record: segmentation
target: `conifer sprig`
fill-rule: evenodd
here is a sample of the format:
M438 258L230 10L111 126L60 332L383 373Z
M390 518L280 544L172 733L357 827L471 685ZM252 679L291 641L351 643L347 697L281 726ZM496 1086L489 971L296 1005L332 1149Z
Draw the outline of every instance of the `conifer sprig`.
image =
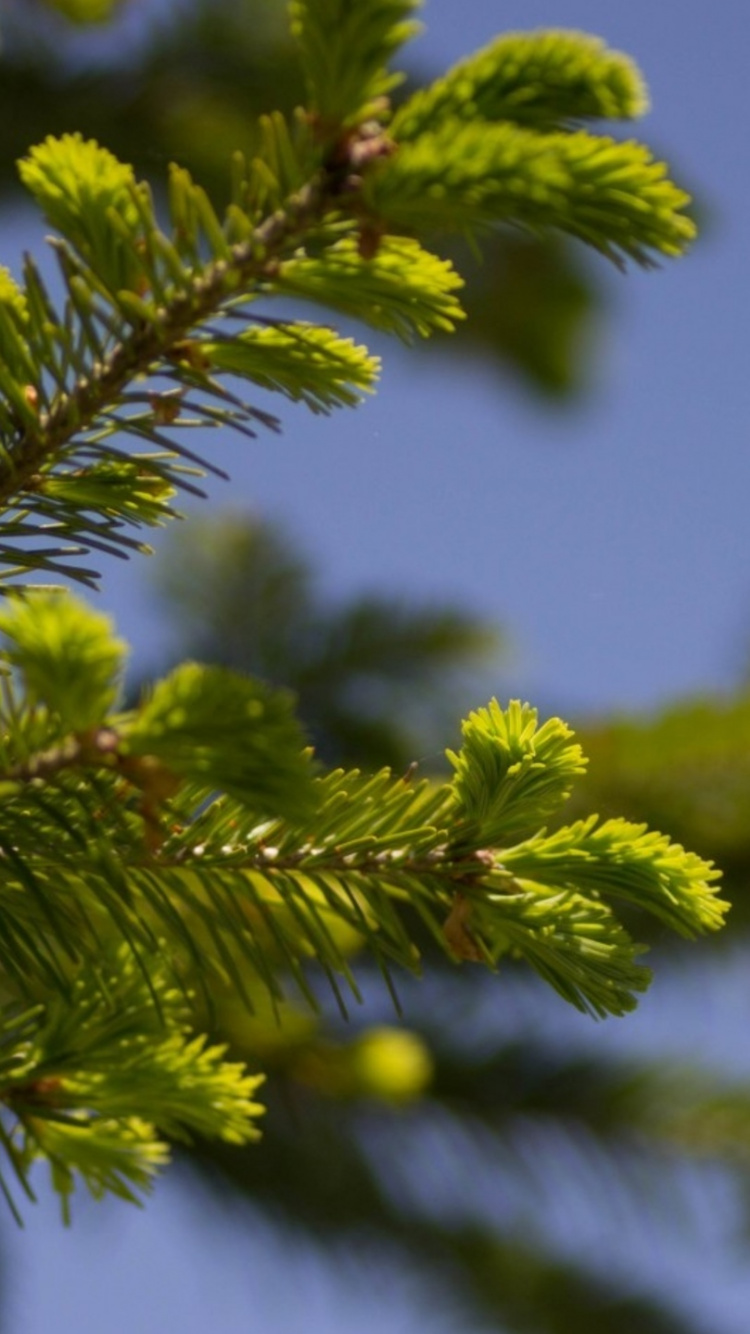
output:
M584 241L618 263L628 257L647 267L656 255L677 256L694 236L694 225L683 212L689 197L668 179L665 165L655 160L644 146L579 132L575 134L541 134L504 123L488 124L450 119L410 141L368 178L364 194L368 207L392 228L422 231L472 231L501 223L558 229Z
M417 90L395 114L390 130L400 143L413 139L446 119L493 122L508 121L546 131L564 128L584 120L637 118L648 109L648 95L640 71L626 55L608 49L602 41L585 33L549 30L532 33L505 34L456 65L427 88Z
M170 500L176 488L197 490L190 476L215 468L178 440L185 427L229 425L253 436L259 424L277 429L273 416L236 397L224 379L229 373L305 402L317 412L354 403L374 385L378 360L325 327L278 321L246 309L254 297L298 290L405 335L452 328L462 313L453 293L461 283L449 264L435 259L413 242L394 241L370 270L342 236L357 225L339 218L332 231L325 218L339 216L338 185L319 172L266 216L257 213L269 189L261 164L235 172L235 201L221 224L203 192L182 172L172 173L172 236L158 227L148 193L110 153L73 135L58 141L46 140L23 164L22 177L65 238L56 245L67 290L66 310L59 315L35 266L28 261L26 289L20 290L7 275L0 296L0 333L8 344L5 422L8 439L0 472L0 501L22 496L24 506L6 526L0 556L17 570L66 568L88 582L93 574L70 560L93 548L117 554L142 545L121 529L163 523L174 513ZM277 171L292 180L295 149L277 120L269 132ZM41 532L36 517L44 518L46 531L66 537L66 547L24 549L25 540ZM114 440L127 435L156 448L129 461ZM27 346L37 351L36 367L28 362ZM147 376L153 388L134 387Z
M189 1140L194 1135L215 1136L240 1144L257 1137L253 1119L262 1111L254 1096L261 1078L249 1076L241 1066L224 1060L224 1051L190 1032L190 1010L185 996L176 989L158 956L150 956L147 978L131 949L122 947L106 959L84 965L71 978L69 992L46 995L21 1015L11 1005L1 1014L0 1099L11 1120L3 1136L14 1169L27 1193L32 1193L27 1172L38 1157L48 1160L54 1185L62 1197L64 1218L69 1219L69 1203L78 1175L96 1198L109 1191L137 1203L139 1193L150 1188L152 1175L169 1159L167 1139Z
M404 78L403 74L389 72L387 66L392 56L421 29L412 16L421 6L421 0L333 0L291 0L290 13L292 32L297 42L308 88L309 104L324 133L360 123L383 112L385 98Z

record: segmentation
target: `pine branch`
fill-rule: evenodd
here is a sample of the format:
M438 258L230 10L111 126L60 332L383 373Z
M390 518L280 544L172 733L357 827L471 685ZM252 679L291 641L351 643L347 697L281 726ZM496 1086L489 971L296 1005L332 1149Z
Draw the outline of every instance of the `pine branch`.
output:
M165 1136L189 1141L192 1135L218 1136L238 1145L258 1136L251 1121L261 1110L252 1098L260 1080L247 1075L241 1066L224 1061L224 1048L208 1046L205 1039L190 1034L189 1009L157 958L151 957L147 981L128 947L78 971L69 996L53 996L20 1014L10 1005L0 1015L0 1101L13 1117L13 1126L2 1134L13 1168L27 1194L32 1193L27 1173L38 1156L48 1161L54 1185L61 1197L65 1221L69 1221L69 1200L78 1174L96 1199L108 1191L133 1202L150 1187L153 1174L169 1159Z
M271 320L251 309L255 299L296 292L405 337L451 329L462 314L455 295L461 279L412 239L387 232L507 225L563 229L617 260L624 255L649 264L652 252L677 255L693 234L682 210L687 200L640 144L620 144L585 131L553 133L544 107L560 106L561 122L608 111L636 112L640 96L636 76L624 60L571 33L496 43L409 104L388 132L387 59L411 32L411 0L370 0L353 7L345 0L299 1L292 14L313 102L289 123L277 114L261 119L258 156L251 164L236 154L232 166L232 200L222 219L184 169L173 167L169 179L170 230L159 225L149 190L107 150L74 134L44 141L19 164L22 179L61 236L54 242L65 290L64 308L58 312L32 259L26 259L24 289L0 274L0 459L0 504L19 506L6 526L0 557L16 573L66 570L91 583L96 572L75 564L90 549L124 554L143 545L122 529L163 523L171 517L174 489L200 490L189 477L211 467L174 436L192 425L228 425L252 435L259 424L276 429L276 419L240 398L224 383L229 372L322 411L353 402L374 383L376 360L324 328ZM504 98L538 109L533 129L507 122ZM152 448L129 461L113 442L118 432ZM38 518L64 545L29 547ZM86 499L103 512L92 518Z
M123 390L132 380L153 370L175 346L189 363L192 348L178 346L199 323L218 312L224 300L236 298L238 291L272 274L278 255L318 222L324 204L320 190L313 182L297 198L288 201L286 210L277 212L254 229L250 238L232 248L230 259L217 260L188 282L187 290L174 294L169 306L151 319L147 307L139 307L135 317L139 327L115 345L101 365L92 367L90 375L78 381L71 392L55 398L48 411L29 423L13 445L12 466L0 480L0 504L6 503L31 480L48 456L57 454L100 413L119 401ZM26 172L26 184L34 179ZM200 348L194 350L200 360Z
M451 961L495 965L519 955L569 1002L595 1015L625 1013L649 980L634 942L609 901L633 902L686 935L715 930L724 916L711 865L639 826L591 818L548 835L545 828L584 766L581 751L560 719L541 726L529 706L492 704L468 718L452 784L316 770L286 694L226 670L185 663L126 712L119 699L125 648L106 619L71 598L30 590L5 602L0 617L5 644L0 692L0 965L7 1004L0 1015L0 1136L11 1170L27 1195L31 1160L46 1157L65 1207L78 1176L92 1191L136 1199L166 1155L164 1139L206 1133L237 1143L254 1137L256 1081L200 1036L217 990L231 989L250 1009L260 989L273 1011L291 982L316 1006L315 963L344 1007L342 980L357 999L356 952L365 944L391 986L393 968L417 969L425 930ZM413 31L414 0L294 0L291 17L311 100L294 118L263 117L255 160L231 159L231 201L222 217L183 168L169 172L169 224L159 223L150 190L107 150L72 133L31 148L20 175L52 226L64 298L56 304L31 257L21 287L0 270L0 560L15 578L39 570L97 578L77 561L91 550L123 554L143 546L135 531L169 520L175 491L197 492L204 471L222 472L183 443L188 427L228 425L250 436L278 420L237 394L230 375L322 411L353 403L376 382L378 359L324 325L271 317L256 303L295 294L407 338L452 329L462 317L454 268L425 250L413 232L506 226L564 230L616 260L680 254L693 234L684 196L646 149L567 127L591 116L635 114L644 98L638 77L626 61L573 34L497 42L390 117L391 58Z
M34 948L25 940L25 898L8 911L0 955L8 968L23 939L25 959L39 956L33 973L67 986L67 966L54 952L55 939L73 960L87 957L102 923L143 951L167 930L186 966L194 967L206 933L238 987L243 956L277 995L287 970L311 999L303 962L316 957L337 991L337 974L359 995L348 958L353 938L362 937L383 968L419 966L413 913L450 958L494 964L509 951L521 955L572 1003L598 1014L624 1012L649 978L636 959L639 950L605 902L623 896L688 935L720 927L725 906L716 896L712 867L664 838L623 822L580 822L549 836L537 826L557 811L584 762L567 726L554 718L539 729L535 711L514 702L506 713L495 702L467 720L453 783L443 785L337 771L314 782L285 698L223 669L184 666L158 684L137 710L121 715L111 710L122 655L106 619L67 599L62 639L56 597L28 595L8 608L0 624L11 641L9 654L36 709L51 720L38 752L7 756L0 845L9 861L8 882L30 890L48 920ZM45 803L56 800L68 828L44 815Z
M452 291L460 282L450 267L408 242L384 245L382 258L370 268L341 237L356 224L341 217L341 168L320 166L320 153L308 164L313 176L303 181L302 161L311 149L303 129L294 144L283 121L269 119L266 128L271 172L239 165L234 184L236 198L222 226L202 192L183 172L172 171L171 205L174 227L171 239L158 227L148 196L111 154L73 135L43 144L22 164L22 177L66 238L57 245L68 295L65 316L57 315L33 262L27 261L25 292L6 277L0 296L0 342L7 343L7 383L0 379L13 404L7 419L9 437L0 471L0 504L22 495L27 506L7 528L0 559L23 561L22 568L54 569L54 561L95 548L111 551L140 545L121 532L121 525L159 524L172 515L170 499L175 486L195 490L173 458L218 471L172 438L171 430L194 424L231 425L252 435L256 422L276 429L276 419L235 397L219 379L229 371L321 410L358 401L358 391L371 389L378 361L322 327L255 318L244 308L253 295L295 290L365 314L376 324L407 334L413 328L424 334L451 327L461 313ZM17 554L16 541L34 533L28 515L50 516L50 526L80 546ZM127 460L109 442L118 430L157 446L160 452ZM217 332L208 320L240 315L247 328ZM153 392L144 394L131 387L145 376L157 379ZM87 503L106 508L103 523L86 514ZM335 297L335 275L350 280L341 299ZM217 403L187 399L185 390L195 390ZM158 376L177 381L177 390L160 387ZM29 364L26 347L33 347L40 365ZM183 415L185 406L197 413L193 423ZM313 257L321 243L323 259ZM303 238L309 253L298 251Z

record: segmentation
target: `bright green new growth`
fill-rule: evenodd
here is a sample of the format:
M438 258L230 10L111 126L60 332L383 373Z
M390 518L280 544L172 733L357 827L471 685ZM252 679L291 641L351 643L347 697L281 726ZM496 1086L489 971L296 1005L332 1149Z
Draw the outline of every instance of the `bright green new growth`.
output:
M403 45L420 31L420 24L411 17L421 6L421 0L368 0L364 4L354 0L291 0L289 8L292 32L297 41L305 72L309 96L309 108L320 120L325 129L336 132L341 127L355 127L373 116L382 116L386 96L403 81L403 75L391 73L386 68L391 58Z
M199 782L209 789L215 786L251 805L256 811L295 814L309 806L310 760L304 749L304 736L294 718L291 698L285 692L269 690L263 683L217 668L186 662L158 684L124 733L126 754L155 758L174 776Z
M427 252L413 239L405 237L384 237L372 258L363 259L353 238L347 238L333 244L321 255L298 254L280 266L275 285L278 292L324 302L328 307L363 320L372 326L397 335L405 342L411 342L415 334L426 338L436 332L453 332L457 323L466 317L455 293L464 283L450 263Z
M336 406L355 406L360 400L360 392L372 392L380 369L378 359L369 355L366 349L338 336L331 330L313 325L280 323L243 332L239 337L224 342L203 344L203 351L212 368L237 375L267 389L280 392L291 399L304 402L313 412L325 412Z
M69 135L57 140L49 139L32 150L27 158L19 163L20 179L42 208L50 224L66 238L110 292L137 286L139 269L135 251L141 233L139 210L135 199L136 183L132 168L119 162L109 151L77 135Z
M109 1191L134 1202L169 1156L163 1136L189 1142L193 1135L213 1133L220 1118L224 1139L240 1144L257 1137L252 1120L263 1110L253 1099L261 1079L224 1060L224 1049L190 1036L190 1011L185 996L175 989L158 955L150 958L147 980L130 948L122 947L112 956L110 973L92 963L78 970L69 993L54 993L22 1012L8 1004L0 1015L1 1044L0 1071L4 1102L18 1121L12 1138L0 1130L0 1137L17 1176L33 1199L26 1172L37 1158L47 1159L67 1217L77 1174L96 1198Z
M689 937L704 930L719 929L727 905L715 897L714 882L720 874L705 862L658 833L623 820L609 820L600 824L593 817L550 835L540 834L506 854L504 864L514 875L523 878L530 876L538 883L594 888L653 914L679 933Z
M506 714L494 700L488 708L472 713L462 726L464 744L459 754L447 753L456 771L453 790L466 819L480 841L492 844L523 836L553 815L570 793L575 778L585 770L586 762L579 745L572 740L573 732L558 719L550 719L538 730L536 710L512 702Z
M355 955L364 945L393 988L395 968L418 970L426 932L450 960L496 964L520 956L572 1004L595 1015L624 1014L649 981L636 943L611 906L622 898L688 936L721 926L713 867L639 825L592 819L547 833L586 762L568 727L518 703L477 710L467 720L451 783L317 769L285 693L228 671L188 662L165 678L133 709L122 712L119 689L125 650L107 619L67 595L9 586L0 619L6 675L0 678L0 959L2 1144L22 1190L35 1157L46 1158L65 1205L78 1177L94 1192L137 1198L166 1157L165 1139L207 1134L238 1144L254 1136L256 1082L202 1035L228 995L247 1006L261 1035L290 990L317 1006L315 964L345 1009L347 992L359 999ZM459 274L422 244L421 232L509 227L563 230L617 260L679 254L693 234L685 197L644 147L573 128L592 118L636 116L646 103L639 77L629 61L579 33L503 37L391 113L387 95L401 80L389 63L415 29L413 0L293 0L291 18L309 91L309 106L291 118L263 117L252 162L237 152L228 164L230 203L222 214L182 167L169 170L167 217L158 216L150 190L104 148L71 134L33 147L20 166L22 179L51 223L64 294L56 301L30 258L20 285L0 269L0 559L7 578L63 572L91 585L98 576L81 558L143 549L139 529L167 522L178 490L197 491L210 464L185 445L186 428L230 426L249 436L279 423L255 398L261 388L325 413L373 390L379 360L325 324L274 317L275 298L301 298L408 340L453 330L462 318Z
M509 121L549 132L588 119L634 119L648 110L648 95L639 70L627 56L608 50L601 40L579 32L542 31L537 33L504 35L474 55L462 61L427 89L420 89L396 112L391 131L402 143L434 128L436 122L454 118L468 122Z
M9 641L4 654L5 660L21 672L28 702L32 705L40 702L71 731L83 732L95 725L114 705L118 696L127 645L114 638L109 618L77 604L63 594L36 593L33 599L21 599L16 595L0 612L0 630Z
M586 132L543 134L501 123L494 125L450 119L407 143L367 181L365 197L372 210L397 228L472 231L503 220L536 228L553 227L582 239L615 261L626 256L648 265L650 251L677 256L693 236L693 224L681 212L689 198L666 177L666 169L641 145L592 136Z

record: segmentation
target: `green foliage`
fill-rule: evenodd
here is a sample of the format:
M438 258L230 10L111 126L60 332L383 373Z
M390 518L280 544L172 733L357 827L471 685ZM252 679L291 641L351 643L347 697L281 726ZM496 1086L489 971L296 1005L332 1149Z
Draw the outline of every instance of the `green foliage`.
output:
M391 131L402 143L432 129L436 123L453 117L463 121L508 121L545 130L559 129L585 119L635 119L648 109L648 97L639 71L630 58L606 48L602 41L582 33L561 31L543 31L534 33L504 35L479 52L460 63L426 89L419 90L397 111Z
M133 526L160 526L175 514L169 504L175 489L163 478L130 460L110 458L84 469L59 470L55 475L46 477L39 485L39 495L49 499L58 508L98 512L115 521L125 519Z
M455 795L464 816L478 841L493 843L524 835L530 828L549 818L570 793L574 779L585 770L585 762L580 746L572 741L573 731L558 719L550 720L539 730L537 711L514 702L505 714L494 700L488 708L472 713L462 727L464 742L460 754L449 756L456 770Z
M420 949L403 908L407 903L449 957L493 963L509 950L524 958L571 1002L600 1015L627 1011L649 976L635 961L638 948L605 905L606 897L629 898L688 934L717 928L725 906L715 896L711 867L662 838L620 822L580 825L517 843L518 835L538 826L563 800L583 760L565 725L554 719L537 731L535 712L514 702L505 714L495 702L468 720L454 784L438 784L336 771L314 782L286 697L222 669L186 664L159 683L136 711L119 716L104 711L115 656L106 621L78 607L79 622L102 638L102 662L90 663L90 641L70 643L77 690L92 703L84 718L51 673L51 702L36 682L35 704L55 714L54 731L37 755L25 753L6 773L8 840L16 833L8 885L32 887L53 931L50 941L24 942L25 968L65 988L68 976L53 947L55 932L73 959L84 958L97 938L100 915L138 951L149 946L155 930L173 932L175 947L195 963L206 931L233 980L243 955L276 996L287 970L308 998L314 998L301 964L310 956L323 965L338 992L337 974L358 994L348 959L354 932L383 966L418 967ZM20 631L6 618L19 671L47 663L46 644L55 630L47 595L28 595L19 606ZM56 807L67 837L51 828L48 844L39 825L49 799L39 791L40 779L62 780ZM24 924L23 898L7 918L5 952L17 951ZM113 874L112 849L117 850L119 899L106 886ZM22 631L35 621L40 633L28 649ZM85 839L80 812L96 830ZM59 675L64 684L73 674L63 661ZM76 901L75 878L85 886ZM336 922L349 932L342 942Z
M460 282L449 264L430 255L414 239L384 235L390 229L468 229L497 223L556 228L581 238L615 259L625 254L645 263L652 253L679 254L692 235L692 225L681 211L687 199L640 144L622 144L584 132L544 132L478 118L459 121L448 111L429 128L402 143L389 137L383 121L350 126L342 111L333 149L302 115L288 123L279 114L262 119L256 158L233 157L230 204L223 217L185 170L173 167L169 185L170 227L158 222L149 189L107 150L75 134L45 140L21 162L21 177L60 234L55 244L66 291L63 309L57 310L34 263L27 260L23 289L5 279L0 304L0 352L2 356L0 426L7 478L0 482L0 498L22 495L24 507L6 524L0 558L14 571L69 569L86 583L95 575L74 559L90 549L125 550L139 545L123 528L168 519L171 488L196 489L184 464L209 467L175 439L170 427L231 425L252 435L259 424L276 428L275 418L240 399L225 378L230 371L318 408L356 401L356 390L371 387L375 360L324 328L254 317L247 307L261 296L301 294L405 336L451 329L461 314L455 294ZM121 495L122 453L112 440L119 432L149 444L151 452L136 454L137 494L127 505ZM67 546L41 549L28 541L42 515ZM315 15L327 24L333 12L313 5L297 16L303 42ZM85 498L97 495L105 478L114 502L92 517ZM346 10L355 26L374 15L378 25L391 5Z
M148 177L158 193L162 187L162 164L175 161L187 165L215 201L227 194L226 145L235 145L251 158L258 152L258 116L275 106L289 112L306 100L302 74L280 0L190 0L151 25L146 11L136 47L129 47L126 63L99 62L100 44L79 36L71 62L60 58L61 26L41 5L9 0L3 47L3 77L0 81L0 119L5 127L0 149L0 191L16 190L16 161L31 144L77 127ZM597 269L578 262L575 243L550 246L549 237L501 230L483 240L484 264L461 260L470 322L458 348L490 358L490 368L522 376L528 387L561 396L588 387L593 316L600 308ZM417 45L406 50L411 85L429 84L438 70L426 68ZM582 34L565 34L571 60L579 48L584 69L591 61Z
M122 712L117 699L124 650L106 619L68 598L26 588L6 603L0 622L6 640L0 754L0 956L6 1027L0 1095L12 1124L0 1137L23 1188L34 1156L46 1158L65 1203L79 1176L93 1192L134 1196L164 1159L163 1138L210 1134L236 1144L254 1136L256 1081L205 1037L229 992L259 1014L282 1012L290 985L315 1009L322 970L344 1010L344 985L359 999L354 957L364 948L392 988L394 968L417 970L425 951L453 964L524 960L572 1004L595 1015L624 1014L648 981L637 944L609 901L634 903L687 935L718 928L723 912L712 866L664 838L618 820L579 822L550 835L544 830L584 765L580 751L559 719L540 726L529 706L492 704L468 718L453 783L315 769L286 694L220 666L182 665ZM275 297L301 296L406 338L451 330L461 318L456 271L411 233L508 227L565 231L615 259L680 254L693 234L683 195L645 148L568 127L588 117L636 114L643 100L638 77L624 60L573 34L498 42L391 117L389 61L413 30L411 0L295 0L291 17L309 93L308 107L295 115L267 114L227 162L229 204L221 209L182 166L170 170L164 211L130 165L82 133L46 137L20 164L21 178L52 226L63 295L55 299L32 259L25 260L22 285L0 275L0 558L9 579L38 571L96 580L80 559L93 550L121 554L142 545L130 532L171 518L175 490L199 491L202 474L219 469L183 443L189 427L278 428L255 394L271 391L320 411L355 403L375 382L377 359L327 326L273 317ZM320 1046L306 1076L348 1095L368 1087L392 1098L375 1047L341 1052ZM343 625L352 663L378 660L387 613L359 606ZM402 656L416 641L428 660L456 631L430 619L395 636ZM420 1085L418 1050L403 1047L402 1092ZM306 658L318 668L347 655L330 643Z
M308 88L310 110L320 118L324 130L335 130L343 126L355 126L383 112L383 101L404 76L387 72L387 63L403 44L418 32L420 25L409 17L421 6L421 0L291 0L290 11L292 32L297 41Z
M596 353L600 346L592 335L601 312L599 294L592 290L588 271L573 253L573 243L566 243L562 235L537 236L519 233L513 237L499 232L472 264L467 260L464 272L467 282L465 301L468 320L460 344L465 355L486 353L488 341L507 362L513 373L523 375L527 386L551 398L589 387L600 367Z
M63 729L73 732L83 732L99 724L114 705L118 695L127 645L114 637L110 618L72 599L53 593L36 593L32 599L24 600L16 596L0 613L0 630L10 642L4 657L18 672L31 704L40 703L58 717Z
M135 178L131 167L121 163L107 150L77 134L50 139L32 149L27 158L19 163L19 177L42 209L48 222L67 239L86 262L90 272L112 292L137 286L140 267L137 258L137 244L141 240L139 212L134 198Z
M743 880L748 857L747 792L750 779L750 699L744 690L724 699L711 700L704 698L679 702L651 717L625 718L587 728L586 744L596 763L596 799L610 812L619 809L636 818L636 804L644 814L676 830L682 838L692 837L698 846L736 870L738 878Z
M694 235L693 223L682 212L689 198L667 178L664 164L654 160L647 148L632 142L625 143L581 131L569 134L541 134L504 123L490 124L449 119L401 146L399 151L370 176L364 194L369 207L395 229L469 230L512 221L533 228L551 226L587 242L615 261L627 256L647 266L652 254L679 255Z
M296 814L309 806L311 773L302 732L293 715L291 696L225 670L187 662L155 686L130 725L122 725L126 754L156 759L178 778L190 779L210 789L217 786L257 811Z
M663 919L672 928L690 937L697 931L718 928L728 905L715 898L716 871L700 858L671 843L662 835L622 820L612 820L599 824L591 819L547 835L538 836L507 854L507 868L520 878L530 875L536 882L556 884L596 885Z
M16 1124L2 1136L12 1167L29 1194L28 1169L38 1156L48 1161L54 1185L63 1198L64 1217L69 1218L69 1201L78 1175L96 1198L111 1190L124 1199L137 1200L136 1192L148 1189L152 1175L169 1158L165 1137L184 1140L198 1134L240 1144L256 1136L251 1119L261 1110L252 1098L260 1079L249 1077L241 1066L223 1060L224 1048L207 1045L205 1038L191 1034L189 1009L184 995L175 990L157 955L151 959L148 977L127 946L118 950L109 964L93 961L76 972L69 994L44 995L37 1005L20 1015L9 1005L2 1017L3 1057L0 1067L4 1101Z
M470 229L511 219L529 227L552 226L588 242L613 259L626 256L648 264L651 250L672 256L681 252L695 229L682 212L689 198L666 178L666 170L643 146L567 129L584 119L636 117L646 109L647 99L639 72L627 58L607 50L600 41L571 32L505 36L460 64L428 88L418 91L399 111L390 130L400 150L377 166L366 186L367 203L397 228Z
M464 313L455 293L464 283L451 264L424 250L415 240L404 237L384 237L372 258L363 259L353 239L345 239L331 246L320 256L299 255L281 265L273 286L278 292L324 302L328 306L410 342L415 334L425 337L437 332L453 332L457 322L464 319Z
M202 350L213 368L249 379L264 388L280 392L294 400L302 401L314 412L326 412L336 406L355 406L361 399L356 389L368 392L374 388L380 363L363 348L325 328L299 323L249 329L238 338L225 343L204 343Z
M526 1021L534 999L527 989L506 980L505 1000L523 1033L509 1038L499 1015L507 1012L478 975L458 990L446 978L426 996L412 995L409 1015L432 1054L434 1076L421 1104L393 1115L381 1110L372 1138L362 1134L362 1109L314 1093L299 1077L293 1055L267 1082L268 1109L261 1152L229 1153L219 1144L205 1152L212 1182L221 1171L227 1190L253 1204L247 1226L256 1226L259 1211L320 1249L321 1260L349 1252L354 1238L370 1240L363 1260L370 1278L396 1256L414 1281L425 1280L430 1310L447 1309L462 1329L542 1330L555 1334L643 1330L651 1334L707 1334L708 1326L669 1294L661 1296L636 1268L602 1274L601 1249L557 1247L545 1226L550 1218L602 1217L614 1224L617 1247L626 1252L632 1235L658 1247L658 1219L674 1209L682 1239L704 1210L706 1197L679 1157L680 1145L670 1126L681 1121L681 1096L691 1082L684 1070L635 1066L610 1054L595 1061L580 1050L575 1032L546 1015L540 1030ZM425 1190L424 1145L432 1170L440 1173L440 1193ZM294 1114L304 1098L305 1117ZM499 1197L508 1208L493 1208Z

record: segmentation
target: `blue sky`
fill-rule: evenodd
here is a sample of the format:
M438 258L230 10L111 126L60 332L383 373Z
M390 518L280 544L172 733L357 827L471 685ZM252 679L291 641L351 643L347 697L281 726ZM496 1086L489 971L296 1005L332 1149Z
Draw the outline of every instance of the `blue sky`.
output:
M652 90L653 109L640 132L670 160L680 180L698 186L711 211L706 237L687 258L655 273L620 276L599 265L612 310L598 337L599 375L586 401L563 412L541 406L489 366L462 358L448 342L425 358L386 344L381 394L358 412L323 421L287 411L283 439L226 440L219 460L232 472L232 487L214 487L215 502L260 509L282 520L316 559L331 594L375 588L468 605L507 627L517 647L514 661L498 675L497 688L572 711L651 708L677 696L732 686L750 642L750 543L748 536L750 381L746 331L750 292L750 180L747 144L747 74L750 10L738 0L684 0L680 7L635 0L626 5L590 0L427 0L421 53L426 63L446 64L503 29L551 26L593 30L639 59ZM145 1216L122 1209L86 1212L72 1234L60 1237L52 1205L42 1207L13 1251L14 1334L73 1329L79 1334L172 1328L195 1334L220 1318L225 1331L337 1330L356 1321L361 1332L413 1330L417 1319L397 1278L390 1296L364 1288L359 1306L348 1281L333 1289L303 1255L296 1264L293 1295L302 1301L295 1312L277 1248L252 1246L250 1236L207 1216L174 1185L165 1187ZM150 568L142 562L108 571L103 598L144 657L163 633L149 596ZM737 1330L746 1329L746 1287L734 1287L718 1247L705 1300L737 1301ZM6 231L7 263L29 239L17 224ZM660 1014L658 994L644 1013Z

